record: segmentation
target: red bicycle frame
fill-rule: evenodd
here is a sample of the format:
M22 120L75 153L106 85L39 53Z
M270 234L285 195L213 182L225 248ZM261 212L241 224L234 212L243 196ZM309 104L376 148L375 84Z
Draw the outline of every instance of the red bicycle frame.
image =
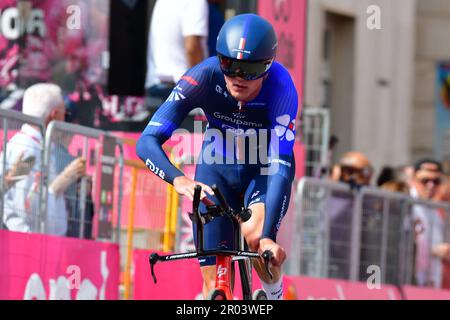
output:
M245 209L239 212L233 211L226 202L223 196L216 186L211 187L220 203L220 206L213 205L212 202L206 199L203 200L207 206L208 212L200 216L199 207L201 187L197 186L195 190L193 205L193 213L189 215L193 222L197 224L197 252L176 254L164 256L159 256L156 252L150 255L149 260L152 277L156 284L156 277L154 271L154 265L159 261L163 262L184 259L190 259L209 256L216 256L216 274L215 291L220 292L221 297L232 301L234 298L232 291L232 269L233 257L237 256L241 258L238 262L242 285L244 299L251 299L251 282L246 263L242 258L263 258L268 275L272 277L269 267L269 263L272 258L272 253L266 250L261 256L256 252L243 251L239 229L239 224L238 217L247 221L250 217L251 213ZM225 215L229 215L232 219L234 226L234 234L235 242L240 250L229 250L225 249L211 250L204 250L203 227L207 223L216 217Z
M227 300L233 300L234 298L231 288L232 279L231 274L231 270L232 256L225 256L219 255L217 256L216 271L216 282L215 288L221 290L225 293Z

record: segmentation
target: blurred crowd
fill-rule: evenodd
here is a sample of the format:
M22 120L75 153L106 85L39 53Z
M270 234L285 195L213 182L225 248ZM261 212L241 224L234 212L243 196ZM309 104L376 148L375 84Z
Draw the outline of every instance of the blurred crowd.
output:
M414 273L416 285L440 287L442 285L448 287L450 259L450 243L444 241L445 231L448 227L450 212L447 212L437 204L450 204L450 172L444 172L444 167L442 163L432 158L424 158L417 161L413 164L396 167L386 166L381 169L379 174L375 177L373 167L368 157L361 152L351 151L344 154L330 170L329 177L330 181L345 183L357 190L363 187L375 187L390 192L402 193L418 201L411 209L414 239L414 254L415 258ZM342 241L345 234L332 234L332 240ZM338 258L348 259L348 253L339 253L339 248L335 248ZM342 220L344 211L333 216L334 221ZM348 277L347 273L339 276ZM349 201L348 206L352 205Z

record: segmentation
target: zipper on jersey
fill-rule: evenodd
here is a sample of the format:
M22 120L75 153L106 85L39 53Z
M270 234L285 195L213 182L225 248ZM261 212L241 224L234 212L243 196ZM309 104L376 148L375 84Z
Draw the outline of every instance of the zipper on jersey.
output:
M242 137L243 141L239 141L240 137L236 135L236 139L235 143L236 147L237 148L236 153L241 153L240 146L243 142L245 145L245 139L246 138ZM239 155L236 155L237 164L238 176L240 182L242 183L241 176L241 165L239 159ZM239 106L238 112L241 113L242 111L242 102L239 101L238 104L238 108ZM237 124L237 132L240 132L240 126L241 125ZM245 154L243 155L244 159L244 163L245 161Z

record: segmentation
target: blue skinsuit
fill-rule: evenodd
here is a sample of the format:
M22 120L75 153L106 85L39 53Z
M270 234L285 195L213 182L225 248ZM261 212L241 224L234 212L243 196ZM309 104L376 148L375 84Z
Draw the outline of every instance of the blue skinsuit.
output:
M161 105L138 140L136 150L138 155L157 176L170 183L177 177L184 175L169 160L161 147L164 143L180 125L189 112L197 107L202 109L208 121L208 126L204 136L202 150L196 169L195 180L210 186L216 184L223 193L230 206L236 209L259 202L265 204L265 220L261 238L270 238L275 241L280 224L288 208L292 183L295 172L295 161L293 155L296 116L298 105L297 91L288 72L280 63L274 62L257 97L244 105L239 104L227 91L224 77L217 57L211 57L191 69L182 77L165 103ZM204 241L205 249L227 248L234 249L233 228L231 220L225 216L214 220L204 227ZM214 264L215 258L200 262L204 265ZM200 210L206 211L202 204ZM268 170L268 174L263 171Z

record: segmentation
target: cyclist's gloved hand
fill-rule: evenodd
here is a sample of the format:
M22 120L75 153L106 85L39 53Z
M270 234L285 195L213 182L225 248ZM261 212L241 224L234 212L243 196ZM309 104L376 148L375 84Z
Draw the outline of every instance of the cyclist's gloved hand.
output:
M269 250L273 253L273 258L271 262L272 266L281 266L284 262L286 258L286 254L284 249L279 245L271 239L267 238L264 238L259 241L259 252L261 255L264 251Z
M178 194L188 197L192 202L196 185L200 185L202 188L201 196L200 198L201 200L206 197L206 193L211 194L209 195L214 195L214 193L212 189L208 186L202 183L193 180L185 176L180 176L176 178L175 178L173 182L173 185L175 189Z

